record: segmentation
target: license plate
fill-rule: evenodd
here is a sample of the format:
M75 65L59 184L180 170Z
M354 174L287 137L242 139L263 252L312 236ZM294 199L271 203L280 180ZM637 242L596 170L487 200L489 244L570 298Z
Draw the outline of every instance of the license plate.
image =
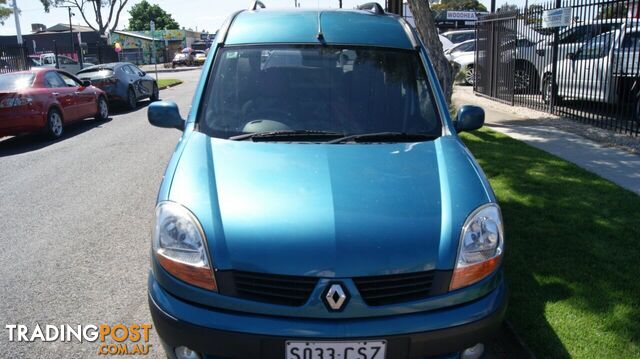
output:
M372 341L350 342L314 342L286 341L286 359L384 359L386 352L386 341Z

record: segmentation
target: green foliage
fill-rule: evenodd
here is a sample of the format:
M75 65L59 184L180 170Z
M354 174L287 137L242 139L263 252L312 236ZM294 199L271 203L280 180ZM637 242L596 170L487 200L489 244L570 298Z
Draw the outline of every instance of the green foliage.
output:
M597 19L604 19L625 18L627 15L628 9L625 2L617 2L615 3L610 3L605 5L601 5L598 12Z
M4 25L4 21L12 14L12 10L10 7L6 6L7 0L0 0L0 25Z
M128 29L135 31L141 31L150 30L150 22L152 19L155 23L155 28L159 30L179 29L180 27L178 23L172 18L171 14L168 13L159 6L154 4L150 4L147 0L144 0L134 5L129 11L130 17Z
M477 0L444 0L439 4L434 5L430 8L433 10L443 11L444 10L466 10L483 11L487 11L486 7Z
M640 241L640 197L571 163L493 131L483 130L463 134L463 139L486 173L498 199L504 217L506 245L504 267L510 292L507 316L517 331L538 358L640 358Z
M499 7L497 11L501 12L510 11L515 11L519 10L518 6L514 4L505 3Z

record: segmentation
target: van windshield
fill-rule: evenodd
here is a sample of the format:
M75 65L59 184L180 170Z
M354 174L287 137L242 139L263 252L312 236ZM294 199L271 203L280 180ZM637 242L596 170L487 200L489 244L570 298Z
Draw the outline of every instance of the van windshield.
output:
M355 47L305 46L251 47L230 47L219 50L199 114L198 129L212 137L227 138L248 133L259 133L273 131L304 131L335 132L346 136L353 135L388 132L425 135L436 137L441 136L442 126L434 102L434 98L420 58L415 51Z

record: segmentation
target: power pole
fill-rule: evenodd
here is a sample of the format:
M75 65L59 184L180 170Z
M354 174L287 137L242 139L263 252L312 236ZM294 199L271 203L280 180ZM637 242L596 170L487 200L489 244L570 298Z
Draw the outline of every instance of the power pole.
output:
M74 42L72 24L72 17L73 13L71 11L71 7L69 6L67 6L69 18L69 29L70 33L71 49L71 53L75 53Z
M18 44L22 45L23 43L23 39L22 39L20 23L19 18L19 10L17 4L17 0L13 0L13 10L15 21L16 26L17 40Z
M342 8L343 6L343 1L341 0L339 0L339 8Z

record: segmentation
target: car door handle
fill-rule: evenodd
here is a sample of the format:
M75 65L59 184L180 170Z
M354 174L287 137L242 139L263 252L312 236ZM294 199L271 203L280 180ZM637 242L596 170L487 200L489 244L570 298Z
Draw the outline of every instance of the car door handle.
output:
M58 96L61 95L57 92L53 92L52 95L54 96Z

